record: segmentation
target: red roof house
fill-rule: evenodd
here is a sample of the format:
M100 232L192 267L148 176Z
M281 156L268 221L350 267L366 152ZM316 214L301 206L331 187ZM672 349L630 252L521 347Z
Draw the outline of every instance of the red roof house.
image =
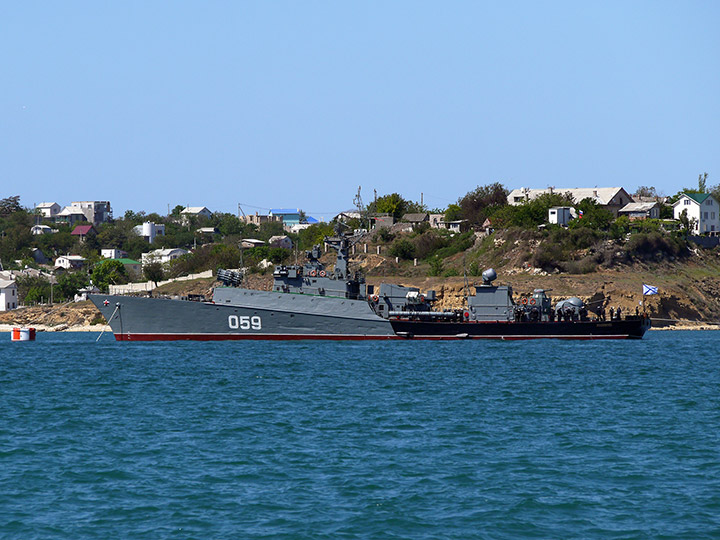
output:
M71 235L78 236L81 242L84 242L86 238L89 233L96 233L94 226L90 224L91 225L77 225L71 233Z

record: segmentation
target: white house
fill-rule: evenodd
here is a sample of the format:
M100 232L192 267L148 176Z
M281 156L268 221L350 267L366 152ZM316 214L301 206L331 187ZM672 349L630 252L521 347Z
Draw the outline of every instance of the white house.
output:
M507 198L510 205L519 205L537 198L545 194L553 194L568 195L572 197L575 203L578 203L585 199L590 199L600 206L604 207L616 216L619 210L628 203L633 201L632 197L621 187L609 187L607 188L586 188L558 189L554 188L538 189L523 188L512 190Z
M202 217L209 218L212 216L212 212L208 208L203 206L204 207L186 207L180 212L182 221L186 225L190 217Z
M59 204L55 202L42 202L35 207L36 212L43 216L43 218L48 219L54 219L56 215L60 212L61 208Z
M181 248L167 248L165 249L159 249L142 254L141 261L143 266L150 263L155 262L166 263L172 260L174 260L190 252Z
M55 267L59 267L67 269L75 269L82 268L84 265L86 260L84 257L77 255L65 255L57 258L55 262Z
M288 249L292 249L293 245L291 239L287 236L281 235L283 236L273 236L269 239L268 243L270 246L283 248Z
M85 214L79 207L69 206L65 206L61 211L57 213L55 217L56 221L60 223L67 223L71 226L78 222L84 222L88 220Z
M246 239L241 240L241 247L246 248L251 248L260 246L265 245L264 241L257 239L250 238Z
M102 248L101 251L101 257L109 259L119 259L127 257L127 252L116 248Z
M693 233L700 234L720 231L720 209L718 205L718 201L711 195L707 193L700 193L686 192L673 204L674 217L677 221L686 210L687 217L695 220Z
M18 299L17 286L15 280L6 280L0 279L0 311L6 311L18 308Z
M651 202L637 202L629 203L618 211L618 216L626 216L631 220L654 219L659 219L660 215L660 204L656 201Z
M165 224L157 224L153 222L145 222L140 225L134 226L133 231L136 235L141 236L150 243L152 243L156 236L165 236Z

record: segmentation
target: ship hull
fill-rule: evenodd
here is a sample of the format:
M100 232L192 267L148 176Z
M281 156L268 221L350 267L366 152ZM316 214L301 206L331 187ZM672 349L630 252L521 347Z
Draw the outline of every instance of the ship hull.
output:
M170 341L185 340L206 341L239 340L345 340L397 339L388 321L376 315L365 301L352 300L340 298L237 289L233 289L217 295L220 301L209 302L107 295L90 295L91 300L106 319L117 341Z
M390 320L395 333L407 339L488 339L515 340L540 339L561 339L584 340L607 339L641 339L650 326L650 318L633 317L622 320L604 321L549 322L509 322L499 321L485 322L463 321L429 321L402 319Z

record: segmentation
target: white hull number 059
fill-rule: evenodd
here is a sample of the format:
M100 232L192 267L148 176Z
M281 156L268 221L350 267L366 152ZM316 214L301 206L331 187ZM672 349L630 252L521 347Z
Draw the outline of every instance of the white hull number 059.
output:
M262 326L261 317L259 316L243 316L230 315L228 318L229 329L254 330L261 330Z

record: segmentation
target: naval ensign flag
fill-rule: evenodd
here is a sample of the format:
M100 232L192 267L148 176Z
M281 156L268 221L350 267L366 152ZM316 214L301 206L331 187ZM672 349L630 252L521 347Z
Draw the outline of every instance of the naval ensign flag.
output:
M657 295L658 293L658 287L645 284L643 284L643 296L648 295Z

